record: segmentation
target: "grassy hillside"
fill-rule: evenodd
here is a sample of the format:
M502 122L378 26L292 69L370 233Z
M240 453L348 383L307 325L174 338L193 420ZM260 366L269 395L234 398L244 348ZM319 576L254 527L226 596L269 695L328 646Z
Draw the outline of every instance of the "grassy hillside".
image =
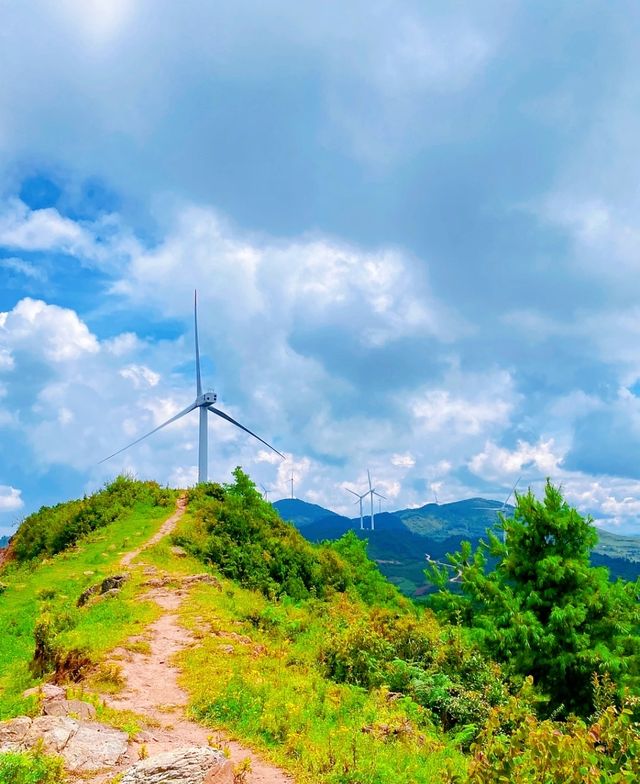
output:
M500 782L600 784L640 780L640 738L636 703L615 691L602 673L593 681L595 710L591 717L561 721L543 717L546 696L521 675L506 677L509 667L495 663L479 648L476 630L438 619L430 610L414 605L382 576L353 532L334 543L312 544L280 518L240 470L231 485L204 484L189 492L187 510L173 536L143 553L142 560L171 575L210 571L220 585L196 584L181 608L181 618L200 644L181 653L180 663L193 717L215 730L224 729L292 772L297 782L313 784L496 784ZM117 571L121 554L148 539L168 515L177 494L150 484L119 480L96 497L45 510L30 518L18 536L17 559L3 571L0 598L0 716L7 717L34 710L33 702L21 697L22 691L45 677L64 682L80 681L85 692L119 688L117 673L103 666L104 653L135 635L161 611L156 605L141 601L143 574L135 565L121 594L77 608L77 599L86 587ZM54 783L48 761L0 755L0 781L21 781L2 772L11 764L29 784ZM136 717L106 713L97 700L101 718L136 732ZM53 542L74 542L51 556ZM177 557L173 545L181 545L187 556ZM36 647L50 654L34 660ZM83 531L88 519L102 522Z
M134 602L135 580L125 586L122 597L115 601L97 603L85 608L76 608L76 602L83 590L116 571L122 554L148 539L167 516L176 496L174 491L163 490L156 485L120 478L100 492L86 499L43 509L26 519L16 535L15 560L6 565L0 577L0 719L31 712L33 700L21 698L22 692L47 677L76 679L100 660L101 654L120 642L153 617L156 610L152 604ZM83 510L108 508L109 523L80 537L76 544L49 558L43 557L54 530L60 531L69 526L69 541L77 531L79 515ZM50 649L51 659L44 673L34 659L36 635L43 644ZM56 520L57 530L49 527L52 520ZM45 547L34 547L34 542L44 543Z

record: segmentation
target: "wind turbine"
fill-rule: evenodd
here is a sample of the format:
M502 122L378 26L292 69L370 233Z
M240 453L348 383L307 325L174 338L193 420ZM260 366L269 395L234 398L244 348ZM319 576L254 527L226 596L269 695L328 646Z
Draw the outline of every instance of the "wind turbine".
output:
M500 507L474 507L474 509L482 509L486 511L492 511L497 514L504 513L506 510L507 505L512 495L515 493L516 489L522 478L520 475L516 481L509 493ZM506 531L503 530L502 534L503 542L504 544L506 541Z
M360 519L360 530L364 530L363 505L363 499L368 495L369 491L368 491L361 495L352 490L348 488L344 488L353 495L357 497L358 501L355 502L356 504L359 503Z
M370 494L371 518L371 531L375 530L374 513L374 495L375 495L382 499L387 500L384 496L377 492L372 486L371 478L369 468L367 471L368 476L369 490L365 494Z
M218 400L215 392L210 391L203 393L202 390L198 330L197 305L197 290L194 295L195 358L196 362L196 399L190 405L168 420L133 442L98 462L104 462L119 454L196 409L199 409L199 440L198 463L198 483L204 483L208 481L208 413L211 412L234 425L250 435L278 454L282 459L286 459L284 455L256 434L224 412L213 405Z
M265 501L269 502L269 497L268 499L269 493L273 492L272 491L271 489L266 488L264 484L261 484L261 485L263 492L263 497Z

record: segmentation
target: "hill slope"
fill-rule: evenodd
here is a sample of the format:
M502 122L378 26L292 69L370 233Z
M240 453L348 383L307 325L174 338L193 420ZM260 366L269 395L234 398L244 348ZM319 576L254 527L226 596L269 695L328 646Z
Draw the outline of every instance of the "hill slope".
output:
M361 537L371 532L351 531L335 544L311 545L263 500L239 469L231 485L205 485L188 492L184 515L168 519L176 492L164 490L152 501L143 483L123 484L85 506L78 502L56 506L57 536L73 542L52 556L45 548L33 554L32 543L54 541L34 535L51 522L51 509L32 516L19 537L31 545L3 570L0 592L0 710L3 717L38 713L36 698L22 696L23 689L48 678L65 684L68 696L91 702L101 723L124 728L130 737L127 752L138 758L176 744L226 742L225 730L261 753L252 755L252 771L241 763L235 776L248 784L294 781L312 784L499 784L525 763L529 782L543 780L584 782L574 771L589 770L603 784L614 784L623 765L626 778L639 772L640 738L624 712L610 712L602 725L540 721L531 711L541 696L534 691L520 694L498 666L477 648L457 621L453 626L406 600L387 582L367 556ZM28 784L60 784L61 778L41 775L43 756L0 754L0 781L14 782L18 763ZM407 549L426 538L409 530L397 515L379 515L380 541L394 537ZM318 529L333 533L354 522L334 515L318 519ZM102 525L76 536L78 520L87 522L87 510L99 510ZM85 590L118 573L122 588L99 593ZM230 744L234 760L250 754L245 748ZM629 753L618 754L621 736Z
M369 554L378 564L382 572L406 595L424 594L424 570L428 556L436 560L446 560L446 554L458 550L462 541L469 540L475 548L481 539L486 539L486 531L497 523L497 510L503 509L501 501L474 498L447 504L430 503L418 508L404 509L375 516L376 532L361 531L359 518L347 518L297 499L294 506L287 500L275 502L274 506L284 518L294 523L311 542L338 538L351 529L359 538L368 540ZM609 568L612 578L635 580L640 576L640 537L622 536L603 530L598 530L599 541L592 554L592 564ZM507 505L506 514L512 514L513 506ZM369 519L365 516L365 525L368 529Z

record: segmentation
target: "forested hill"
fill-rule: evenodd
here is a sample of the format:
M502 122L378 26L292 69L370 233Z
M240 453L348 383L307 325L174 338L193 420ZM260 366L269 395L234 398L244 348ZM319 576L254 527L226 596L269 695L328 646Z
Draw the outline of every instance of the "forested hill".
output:
M275 502L274 506L283 518L293 523L308 540L317 542L327 539L337 539L350 529L360 538L368 540L369 554L378 564L382 572L407 595L421 594L425 591L424 571L428 558L446 561L446 554L459 549L461 542L468 539L475 547L497 520L497 511L502 509L503 503L492 499L473 498L447 504L430 503L418 508L405 509L375 515L375 532L371 534L368 514L364 519L365 531L360 531L360 517L347 518L315 504L310 504L298 499L285 499ZM640 537L620 535L598 529L598 542L592 551L591 560L594 565L608 567L612 577L634 580L640 575ZM505 510L507 515L512 514L514 507L508 504Z

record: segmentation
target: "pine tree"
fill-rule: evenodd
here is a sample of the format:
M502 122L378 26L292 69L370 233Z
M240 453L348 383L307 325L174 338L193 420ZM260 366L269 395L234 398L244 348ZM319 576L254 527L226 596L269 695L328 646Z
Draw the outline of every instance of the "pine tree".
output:
M450 575L446 569L431 568L425 573L442 590L433 603L452 612L474 628L487 651L515 674L532 675L536 684L549 696L549 710L587 715L593 708L592 675L608 673L617 685L634 680L640 663L638 583L609 582L607 569L590 566L590 553L597 541L597 533L590 518L584 518L565 501L560 490L547 481L543 501L537 500L531 491L516 497L516 506L513 518L500 517L499 527L505 532L504 541L488 531L489 540L472 553L470 543L464 542L460 552L450 557L451 565L461 573L462 596L451 593L447 579ZM497 564L489 570L489 560Z

